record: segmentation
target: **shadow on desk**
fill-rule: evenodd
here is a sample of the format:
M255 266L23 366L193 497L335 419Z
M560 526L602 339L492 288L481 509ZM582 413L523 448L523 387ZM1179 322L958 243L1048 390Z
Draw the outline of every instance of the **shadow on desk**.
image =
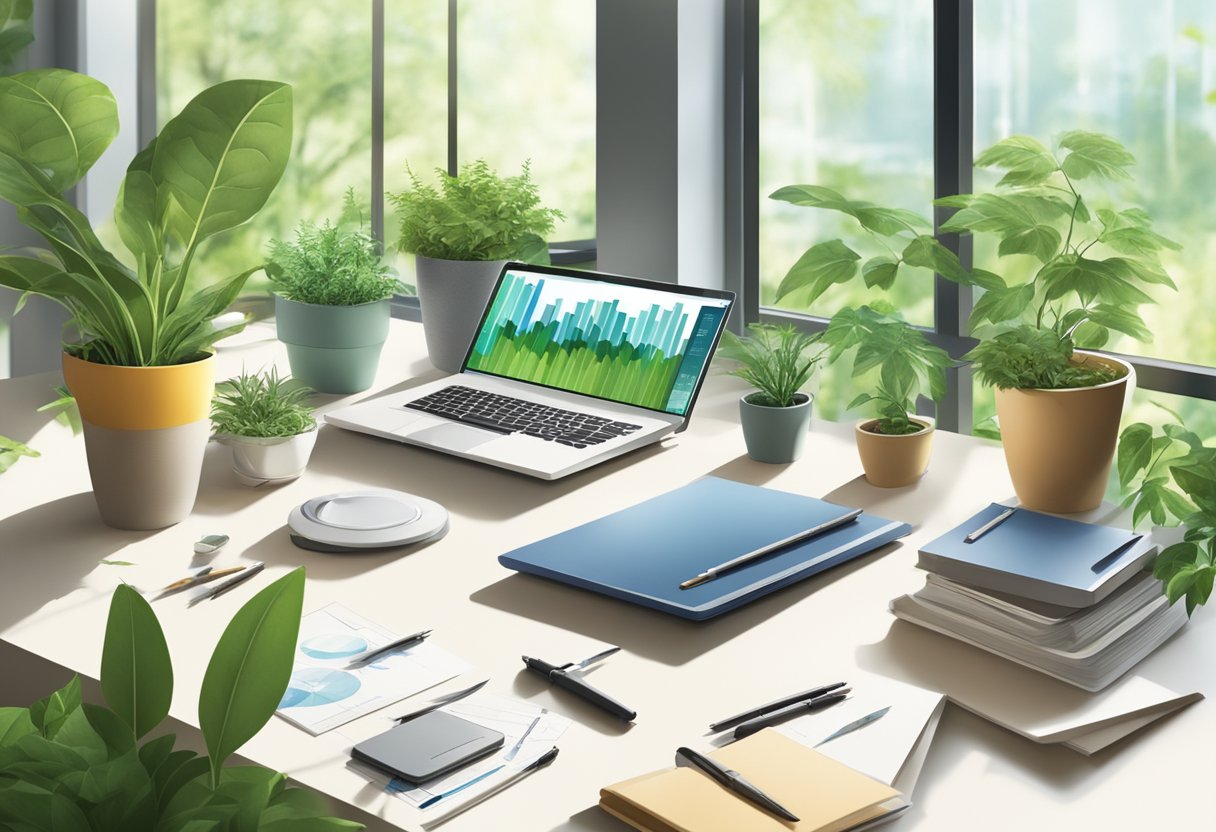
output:
M110 528L101 522L92 491L76 494L46 503L0 520L0 541L7 541L0 549L0 572L4 577L0 591L0 631L16 623L54 599L67 595L82 585L83 578L95 570L100 561L155 532L126 531ZM16 545L10 541L22 541L24 545Z
M897 550L900 544L896 542L806 579L716 618L700 622L690 621L651 609L534 576L515 574L473 593L469 600L523 617L539 621L604 642L620 646L630 652L673 666L681 665L745 633L825 587L878 559Z
M367 487L401 490L437 501L455 515L492 520L510 519L575 491L630 466L660 456L678 439L648 446L555 481L546 481L443 453L329 426L322 429L308 471L354 480Z

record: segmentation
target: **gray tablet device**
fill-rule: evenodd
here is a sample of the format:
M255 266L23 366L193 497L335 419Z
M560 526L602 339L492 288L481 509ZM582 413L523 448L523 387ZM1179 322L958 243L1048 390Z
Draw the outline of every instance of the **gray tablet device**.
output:
M505 742L503 734L441 711L431 711L361 743L352 748L352 757L371 764L411 782L418 783L433 779L501 748Z

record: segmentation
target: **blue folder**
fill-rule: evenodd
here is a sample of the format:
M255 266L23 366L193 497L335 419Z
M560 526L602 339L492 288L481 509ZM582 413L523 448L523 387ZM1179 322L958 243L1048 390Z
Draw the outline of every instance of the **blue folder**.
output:
M680 583L711 567L844 514L849 508L799 495L710 476L647 501L499 556L499 562L510 569L555 580L689 619L702 620L720 615L803 579L871 551L912 531L909 525L863 513L858 520L781 550L696 587L681 591Z

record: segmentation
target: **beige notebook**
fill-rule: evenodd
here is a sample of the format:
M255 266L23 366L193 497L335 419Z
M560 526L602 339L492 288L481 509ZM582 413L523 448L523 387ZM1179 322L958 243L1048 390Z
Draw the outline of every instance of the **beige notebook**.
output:
M735 770L801 819L795 824L783 821L721 786L698 770L684 767L661 770L602 789L599 807L643 832L834 832L842 832L902 810L907 806L898 791L768 728L743 740L713 752L709 756Z

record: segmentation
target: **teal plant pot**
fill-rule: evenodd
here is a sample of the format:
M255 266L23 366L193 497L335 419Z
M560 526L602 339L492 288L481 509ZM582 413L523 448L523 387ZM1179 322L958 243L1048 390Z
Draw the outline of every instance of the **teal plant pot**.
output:
M800 393L795 396L796 404L789 407L771 407L753 404L748 401L750 394L740 398L740 418L748 454L754 460L765 463L786 464L797 460L804 451L812 414L812 398L808 394Z
M350 394L368 389L374 383L383 344L387 337L391 313L390 301L386 299L356 306L332 306L301 303L276 296L276 321L278 338L286 345L291 371L294 378L321 393Z

